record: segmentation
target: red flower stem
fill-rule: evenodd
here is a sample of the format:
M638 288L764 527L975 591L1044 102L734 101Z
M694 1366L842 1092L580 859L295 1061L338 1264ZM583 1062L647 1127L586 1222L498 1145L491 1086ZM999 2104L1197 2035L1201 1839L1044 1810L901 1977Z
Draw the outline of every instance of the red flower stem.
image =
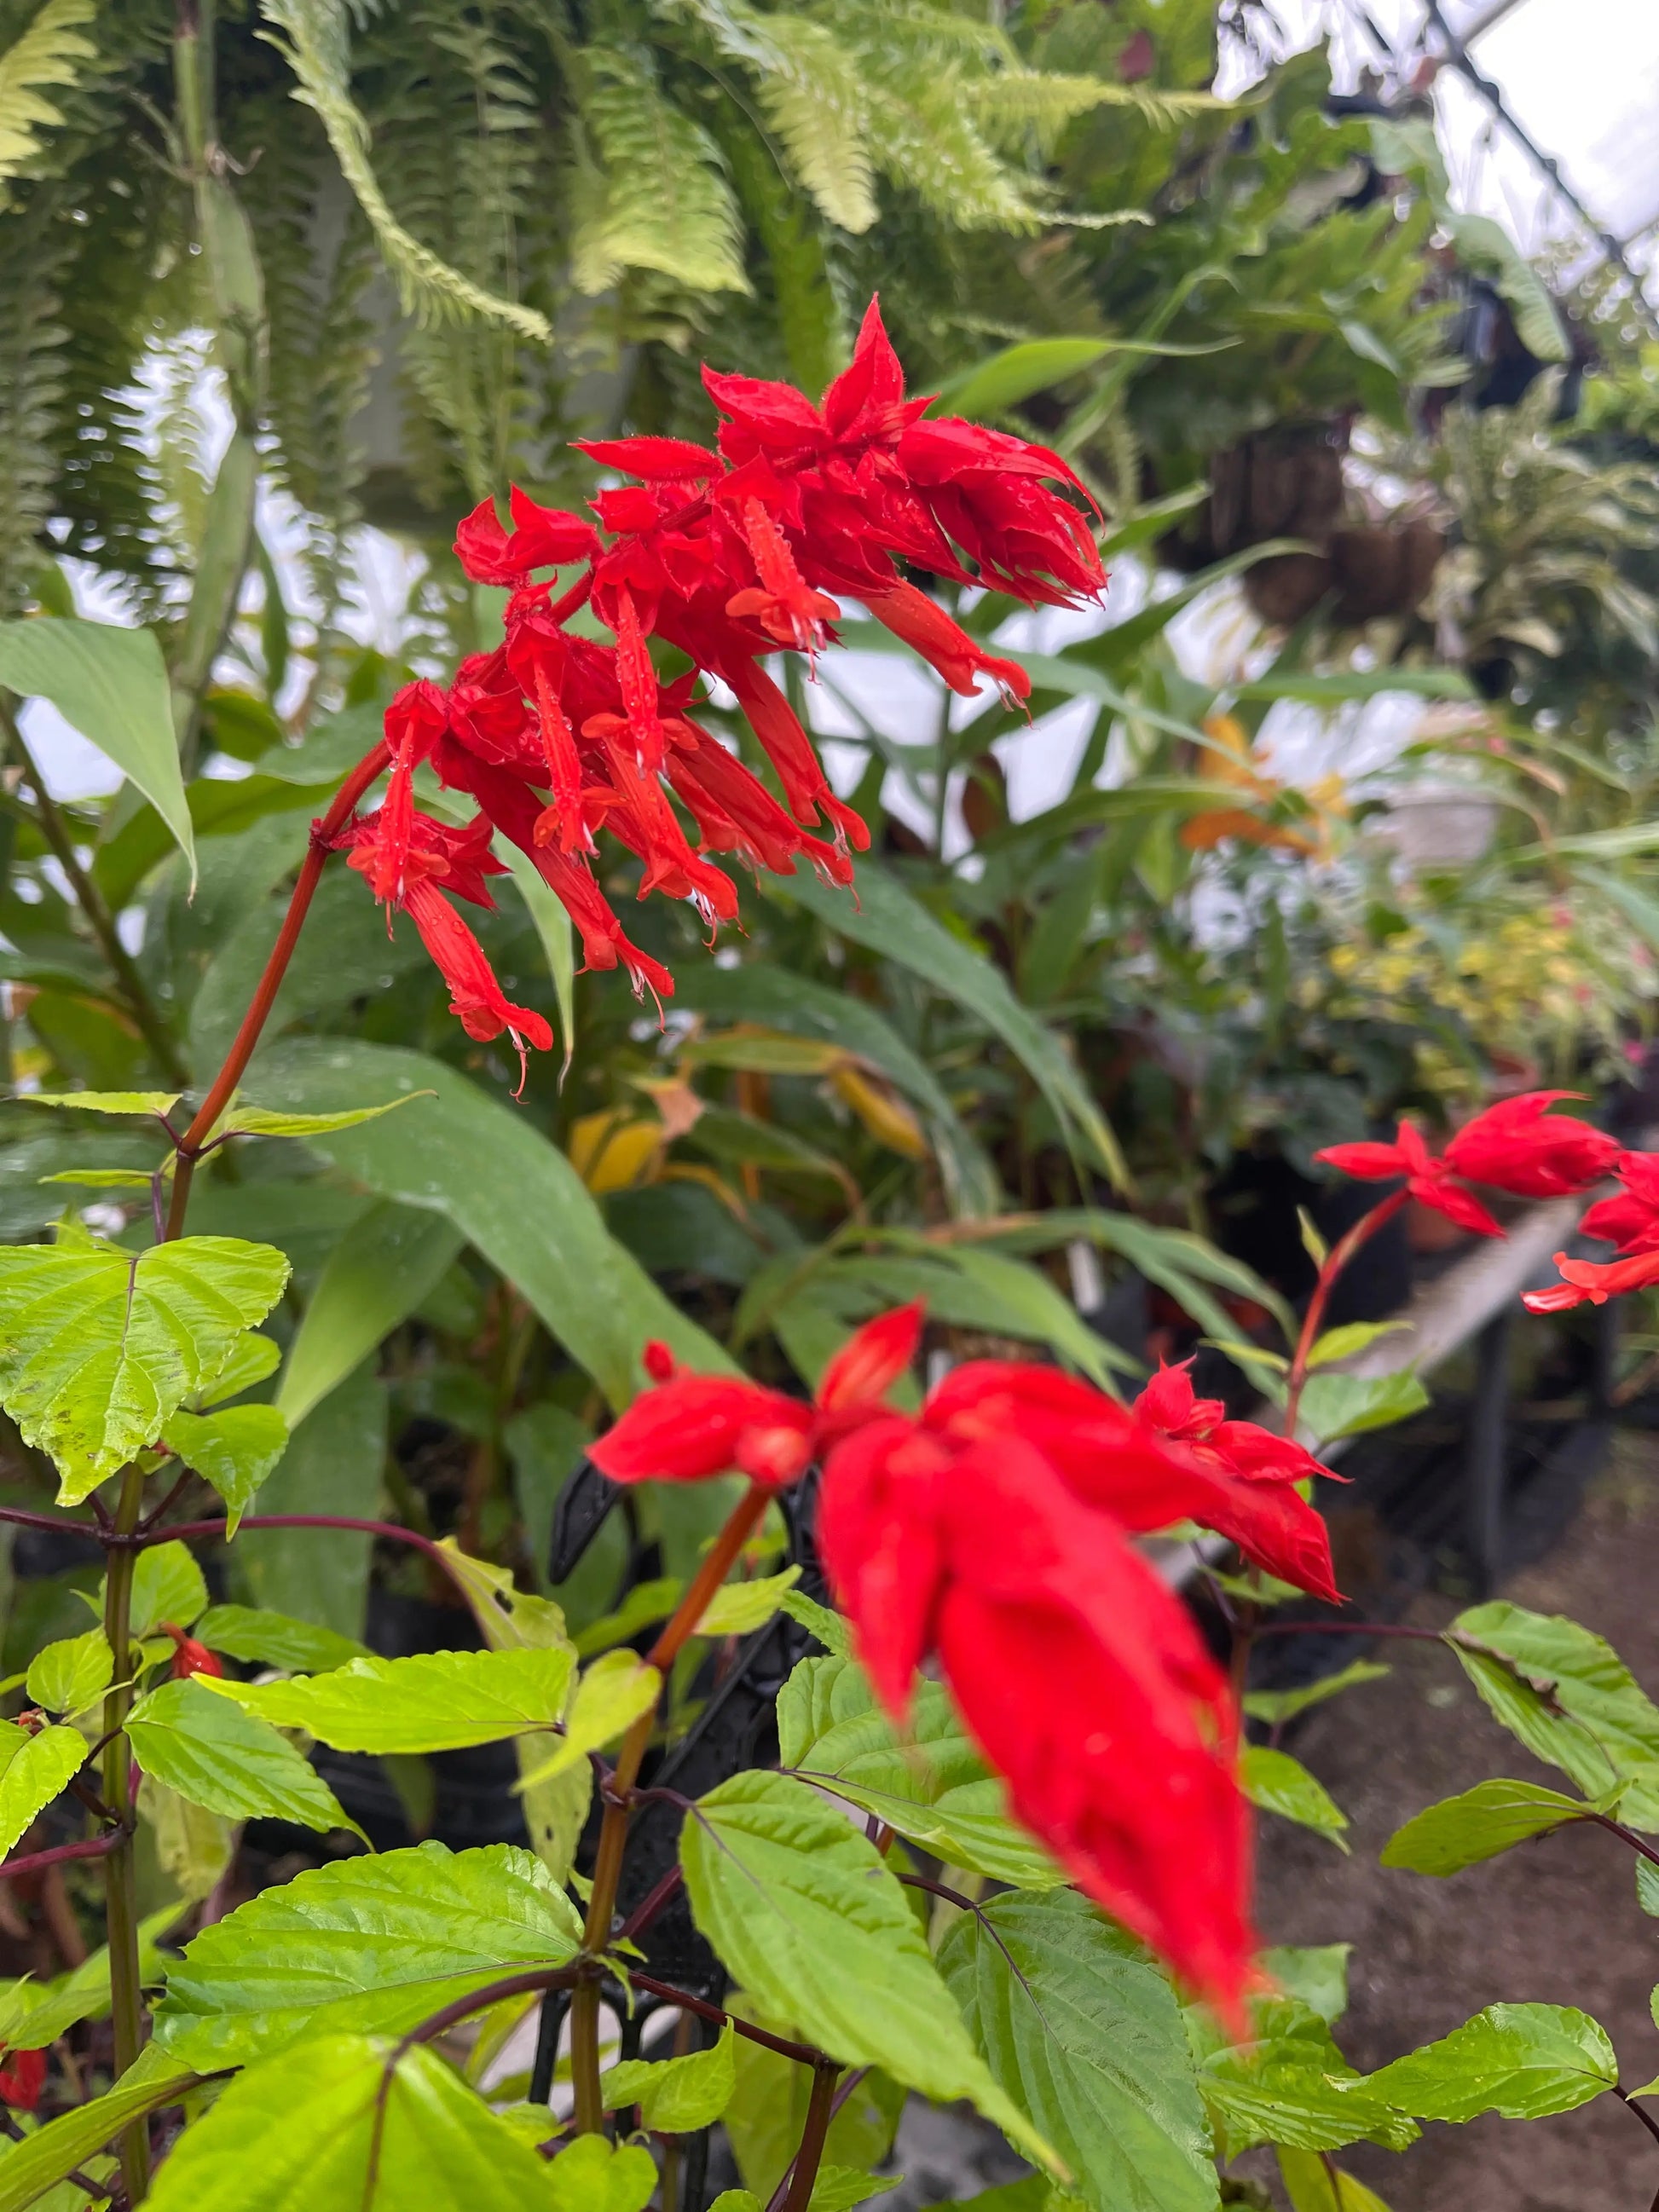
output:
M169 1240L182 1234L195 1164L246 1068L267 1020L290 961L334 839L344 826L356 805L390 760L389 746L381 739L347 776L324 817L313 825L310 841L280 932L233 1043L198 1112L176 1144L177 1164L167 1227Z
M641 1715L625 1736L605 1797L583 1946L590 1966L575 1990L571 2007L571 2051L577 2132L596 2133L603 2124L603 2109L599 2100L598 2024L601 1955L609 1945L629 1818L629 1796L634 1787L655 1723L654 1708ZM734 1507L677 1607L647 1655L645 1662L665 1674L690 1635L764 1511L772 1493L753 1483Z
M61 1863L102 1858L116 1850L126 1837L127 1830L117 1827L93 1839L59 1845L0 1863L0 1881L9 1881L31 1875Z
M1403 1185L1361 1218L1328 1253L1320 1270L1303 1322L1288 1376L1284 1433L1294 1438L1301 1395L1306 1382L1309 1358L1320 1334L1329 1297L1338 1279L1364 1243L1408 1203L1409 1190Z
M366 1534L399 1541L420 1549L444 1568L465 1595L468 1587L458 1570L455 1558L432 1539L403 1526L376 1520L323 1515L246 1515L241 1520L239 1529L302 1528L329 1529ZM169 1540L225 1536L226 1522L221 1517L143 1529L124 1543L112 1545L111 1549L142 1550Z

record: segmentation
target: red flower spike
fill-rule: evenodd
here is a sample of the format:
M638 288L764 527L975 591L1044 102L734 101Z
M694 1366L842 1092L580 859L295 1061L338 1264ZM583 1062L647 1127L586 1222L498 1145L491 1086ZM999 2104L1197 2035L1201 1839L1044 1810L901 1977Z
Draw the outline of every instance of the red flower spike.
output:
M839 843L845 836L859 851L868 848L870 833L860 817L834 794L806 734L782 691L763 670L750 663L733 672L728 679L745 716L780 778L790 808L808 823L818 821L820 810L830 816Z
M480 1042L490 1041L507 1030L520 1054L522 1087L526 1044L541 1051L552 1048L551 1027L541 1014L507 1000L483 948L469 927L429 881L410 884L403 902L428 953L439 969L451 993L451 1012L459 1017L468 1036Z
M33 2112L39 2106L48 2071L47 2052L42 2049L16 2051L8 2053L4 2065L0 2067L0 2100L13 2109Z
M1468 1182L1483 1183L1521 1197L1544 1198L1582 1191L1613 1170L1621 1153L1617 1140L1583 1121L1548 1111L1558 1102L1583 1095L1559 1091L1531 1093L1499 1102L1473 1118L1450 1139L1443 1158L1445 1167Z
M1361 1180L1395 1180L1404 1176L1411 1196L1471 1231L1485 1236L1501 1237L1506 1232L1470 1190L1455 1180L1445 1161L1433 1159L1420 1133L1410 1122L1400 1122L1395 1143L1358 1142L1325 1148L1315 1158Z
M624 439L572 441L574 447L600 465L637 477L648 483L684 484L708 482L721 475L723 464L717 454L690 441L661 436L644 435Z
M216 1654L175 1623L165 1622L161 1625L164 1632L173 1640L175 1649L169 1666L173 1679L184 1679L194 1674L222 1677L224 1671L222 1662Z
M550 793L550 804L535 823L535 842L552 842L565 854L594 849L583 817L581 798L581 769L575 738L541 661L537 662L533 677L539 725Z
M820 1492L816 1528L817 1547L839 1604L853 1623L857 1653L880 1699L902 1726L908 1718L915 1677L934 1639L936 1606L944 1584L943 1524L939 1492L952 1479L953 1455L942 1441L919 1431L913 1421L890 1415L866 1424L835 1446Z

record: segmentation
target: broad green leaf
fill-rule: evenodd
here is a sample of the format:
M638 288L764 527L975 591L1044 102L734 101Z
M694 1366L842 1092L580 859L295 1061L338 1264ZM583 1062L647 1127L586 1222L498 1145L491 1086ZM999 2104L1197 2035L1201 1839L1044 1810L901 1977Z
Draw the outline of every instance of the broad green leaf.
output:
M590 1751L598 1751L623 1735L635 1721L654 1710L661 1691L662 1677L656 1669L646 1665L630 1650L617 1650L605 1654L583 1671L565 1720L562 1740L555 1739L556 1747L524 1768L519 1789L528 1791L580 1763L586 1766Z
M453 2000L524 1967L562 1965L580 1948L582 1924L569 1901L532 1853L505 1844L456 1853L429 1841L417 1847L332 1863L265 1891L195 1937L175 1964L155 2019L156 2034L165 2046L193 2062L218 2066L274 2053L293 2043L345 2027L399 2034Z
M421 1097L432 1095L416 1091L375 1106L344 1109L325 1113L283 1112L234 1101L216 1128L216 1134L299 1139L325 1134L377 1120Z
M1262 2142L1314 2152L1331 2151L1364 2140L1396 2150L1406 2148L1420 2132L1413 2118L1349 2064L1335 2044L1326 2022L1309 2006L1287 1999L1258 2007L1261 2038L1251 2044L1212 2052L1199 2068L1199 2084L1224 2157L1231 2158Z
M616 2065L600 2078L605 2109L638 2106L641 2125L657 2133L688 2133L711 2124L723 2114L735 2088L734 2031L728 2023L713 2047L660 2062L632 2061Z
M939 1966L996 2079L1072 2168L1073 2187L1096 2212L1211 2212L1218 2201L1211 2143L1179 2005L1168 1979L1135 1942L1073 1891L1053 1890L1042 1894L1005 1895L954 1922L939 1948Z
M1616 2055L1604 2031L1589 2015L1572 2008L1538 2003L1498 2004L1488 2007L1452 2033L1395 2062L1370 2077L1370 2087L1418 2118L1465 2123L1488 2111L1522 2120L1572 2110L1603 2094L1619 2078Z
M1377 2196L1347 2172L1333 2173L1322 2155L1311 2152L1280 2148L1275 2154L1293 2212L1389 2212L1389 2208Z
M144 1776L137 1808L154 1832L157 1861L182 1898L191 1901L210 1896L231 1864L242 1829L240 1823L185 1798L152 1775Z
M827 2163L820 2166L809 2201L808 2212L853 2212L853 2208L899 2187L903 2178L898 2174L883 2177Z
M942 1684L918 1682L908 1732L902 1739L875 1700L866 1674L849 1656L805 1659L793 1669L779 1696L777 1709L781 1765L870 1814L944 1861L1024 1888L1046 1888L1065 1880L1059 1868L1007 1814L1003 1784L989 1771L969 1741Z
M333 1038L294 1040L274 1048L258 1062L260 1094L297 1110L327 1110L371 1096L432 1090L414 1112L309 1140L313 1149L380 1194L446 1216L481 1255L521 1291L549 1330L595 1380L615 1407L627 1404L635 1390L639 1346L649 1338L665 1340L678 1357L703 1371L732 1372L735 1364L712 1339L683 1315L606 1231L597 1204L566 1159L516 1110L441 1062L393 1048Z
M1659 1711L1606 1640L1563 1616L1544 1616L1499 1600L1467 1611L1454 1622L1448 1639L1490 1709L1543 1761L1561 1767L1588 1796L1600 1796L1619 1778L1631 1782L1620 1801L1621 1820L1638 1828L1659 1831ZM1468 1648L1462 1639L1506 1658L1524 1680Z
M200 1237L160 1245L135 1255L108 1244L0 1248L0 1399L28 1443L46 1452L60 1468L59 1503L76 1504L156 1437L171 1414L222 1370L237 1336L265 1317L288 1281L289 1262L274 1249L230 1238Z
M1128 1180L1121 1150L1081 1074L1058 1037L1021 1006L1000 971L942 925L881 866L867 861L860 868L857 901L817 880L808 869L790 881L787 894L838 933L870 948L918 975L998 1036L1035 1080L1064 1130L1079 1133L1094 1161L1121 1188Z
M26 696L45 697L149 800L185 855L194 883L196 861L191 818L181 774L167 672L157 639L152 631L70 618L40 617L0 624L0 685Z
M191 1401L191 1410L218 1407L270 1376L282 1362L282 1350L274 1340L254 1331L236 1338L221 1370Z
M1493 1857L1516 1845L1593 1813L1597 1807L1524 1781L1500 1778L1486 1781L1467 1791L1429 1807L1395 1832L1379 1856L1382 1866L1443 1877Z
M10 1852L40 1813L59 1795L88 1759L88 1741L76 1728L52 1723L32 1735L15 1723L5 1722L0 1741L0 1759L5 1762L0 1772L0 1858Z
M257 1662L308 1674L325 1672L356 1658L373 1656L363 1644L331 1630L276 1612L230 1604L213 1607L196 1622L195 1635L211 1650L240 1661Z
M1306 1364L1311 1370L1354 1356L1368 1348L1370 1344L1386 1336L1408 1328L1410 1325L1396 1320L1379 1322L1353 1322L1341 1325L1324 1332L1310 1348Z
M612 2145L601 2136L586 2136L567 2146L544 2170L544 2196L536 2200L537 2205L550 2204L552 2212L642 2212L657 2187L657 2170L649 2150L639 2144Z
M274 1403L292 1428L295 1426L430 1294L456 1259L465 1240L447 1217L388 1201L374 1206L345 1233L324 1266L293 1341Z
M1280 1992L1311 2008L1326 2024L1334 2026L1346 2010L1348 2001L1348 1960L1353 1947L1346 1942L1310 1947L1276 1946L1261 1954L1260 1966Z
M113 1678L113 1656L101 1628L94 1628L77 1637L48 1644L31 1660L26 1677L27 1695L33 1705L52 1712L70 1717L83 1711L101 1697Z
M800 1577L800 1567L793 1565L775 1575L730 1583L717 1590L697 1622L696 1633L706 1636L746 1635L764 1626L778 1611L787 1593Z
M951 416L975 416L1000 414L1036 393L1076 375L1109 355L1158 356L1209 354L1238 343L1231 337L1193 345L1111 337L1051 337L1021 341L1007 346L980 363L945 380L934 404L937 410Z
M1413 1374L1401 1370L1376 1377L1328 1374L1312 1376L1304 1388L1300 1406L1301 1428L1321 1443L1390 1425L1405 1419L1431 1403L1427 1391Z
M369 2204L428 2212L526 2212L548 2203L548 2175L536 2153L435 2055L417 2045L394 2057L395 2047L357 2034L336 2033L252 2067L235 2079L203 2118L185 2131L160 2169L149 2203L158 2212L360 2212Z
M301 1425L266 1486L260 1503L266 1514L331 1514L376 1518L381 1506L387 1413L386 1389L365 1364L335 1388ZM344 1530L250 1530L238 1542L251 1593L259 1605L321 1624L355 1638L363 1629L372 1538Z
M301 1728L337 1749L386 1753L426 1753L462 1748L550 1729L562 1718L573 1662L566 1650L526 1650L433 1652L398 1659L357 1659L324 1675L257 1685L212 1680L210 1690L279 1727Z
M134 1641L142 1641L167 1622L189 1629L208 1605L208 1588L199 1565L185 1544L175 1540L148 1547L140 1553L135 1564L130 1601L130 1629Z
M588 1624L574 1638L577 1652L583 1657L629 1639L644 1628L666 1619L673 1611L684 1589L684 1583L677 1577L661 1577L635 1584L617 1609Z
M307 1761L275 1727L227 1699L215 1698L202 1686L207 1677L165 1681L136 1705L126 1725L140 1768L195 1804L234 1820L267 1817L286 1819L319 1832L355 1827L327 1785Z
M1241 1752L1239 1765L1240 1785L1246 1797L1260 1809L1272 1812L1323 1834L1346 1853L1349 1848L1342 1835L1349 1822L1322 1784L1297 1760L1281 1750L1248 1744Z
M807 1596L796 1589L785 1593L779 1609L805 1628L831 1656L844 1658L851 1657L851 1637L849 1626L843 1617Z
M931 2099L967 2099L1028 2153L1050 2164L1054 2154L988 2073L933 1964L901 1887L874 1847L805 1784L789 1776L756 1771L738 1774L702 1798L684 1822L679 1851L696 1923L738 1980L767 2007L793 2016L808 2039L847 2064L876 2066Z
M1333 1697L1364 1682L1386 1677L1391 1670L1385 1665L1361 1659L1328 1676L1293 1689L1278 1692L1249 1692L1243 1699L1243 1709L1248 1716L1277 1727Z
M0 2159L0 2212L21 2212L39 2203L49 2190L115 2139L131 2122L168 2104L179 2102L198 2077L151 2045L109 2093L58 2116Z
M179 1093L84 1091L64 1093L19 1092L14 1103L41 1107L88 1111L106 1115L152 1118L167 1116L179 1102Z
M272 1405L255 1404L226 1408L204 1416L177 1411L162 1427L162 1441L181 1462L208 1481L226 1504L226 1538L234 1535L242 1516L287 1448L290 1429L282 1413Z

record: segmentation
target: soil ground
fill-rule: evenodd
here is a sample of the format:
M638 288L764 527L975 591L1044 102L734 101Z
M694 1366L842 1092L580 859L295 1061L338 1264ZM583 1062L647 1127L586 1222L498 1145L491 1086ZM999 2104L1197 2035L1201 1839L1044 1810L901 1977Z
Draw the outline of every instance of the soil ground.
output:
M1393 1672L1311 1712L1291 1743L1350 1817L1349 1857L1310 1832L1267 1820L1262 1838L1259 1913L1265 1941L1279 1943L1352 1942L1350 2008L1337 2033L1352 2062L1367 2070L1449 2031L1489 2002L1534 2000L1580 2007L1602 2023L1620 2054L1622 2081L1633 2087L1659 2075L1659 2038L1649 2002L1659 1971L1659 1923L1638 1909L1632 1853L1613 1836L1589 1829L1564 1831L1443 1881L1379 1868L1378 1853L1394 1828L1426 1805L1493 1776L1508 1775L1564 1786L1493 1722L1449 1654L1437 1645L1398 1640L1374 1652ZM1403 2156L1361 2146L1341 2160L1396 2212L1650 2212L1659 2190L1659 2144L1616 2099L1607 2095L1573 2113L1522 2124L1488 2118L1460 2128L1435 2125ZM1508 1580L1500 1594L1539 1612L1565 1613L1604 1634L1650 1692L1659 1692L1659 1437L1624 1432L1577 1521L1548 1558ZM1406 1618L1439 1627L1459 1609L1450 1600L1424 1595ZM1254 2157L1239 2172L1261 2173Z

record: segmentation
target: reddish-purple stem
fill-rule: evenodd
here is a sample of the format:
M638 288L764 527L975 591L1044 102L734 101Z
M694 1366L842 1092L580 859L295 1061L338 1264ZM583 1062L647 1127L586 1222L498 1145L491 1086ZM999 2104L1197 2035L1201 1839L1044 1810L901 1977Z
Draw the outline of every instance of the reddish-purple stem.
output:
M62 1863L104 1857L118 1847L131 1831L124 1826L115 1827L99 1838L51 1848L0 1864L0 1880L12 1880L39 1872Z

